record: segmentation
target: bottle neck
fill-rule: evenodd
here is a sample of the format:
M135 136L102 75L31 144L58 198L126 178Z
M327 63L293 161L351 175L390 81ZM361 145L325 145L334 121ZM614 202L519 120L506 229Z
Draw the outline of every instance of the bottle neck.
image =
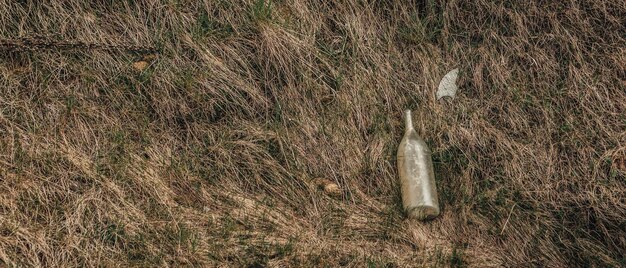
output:
M404 111L405 130L405 132L409 132L414 130L413 123L412 124L412 119L411 110L408 110L408 109Z

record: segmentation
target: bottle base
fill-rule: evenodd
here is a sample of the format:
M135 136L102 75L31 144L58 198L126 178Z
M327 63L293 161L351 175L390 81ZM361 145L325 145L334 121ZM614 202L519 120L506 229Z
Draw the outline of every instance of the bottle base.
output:
M433 206L418 206L420 207L415 207L407 209L407 216L412 219L423 220L421 221L431 220L437 217L440 213L439 209Z

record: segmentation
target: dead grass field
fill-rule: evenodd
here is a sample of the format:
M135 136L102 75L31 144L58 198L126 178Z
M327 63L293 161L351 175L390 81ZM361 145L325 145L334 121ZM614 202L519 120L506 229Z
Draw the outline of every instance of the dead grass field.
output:
M626 266L626 0L519 1L385 1L351 0L325 1L295 0L271 1L98 0L0 1L0 266L156 266L291 267L550 266ZM403 133L401 115L404 108L413 108L415 127L432 147L443 215L427 224L404 219L401 209L394 153ZM460 67L460 90L455 101L435 101L435 91L442 76L454 67ZM341 195L331 197L315 186L315 178L325 178L340 185Z

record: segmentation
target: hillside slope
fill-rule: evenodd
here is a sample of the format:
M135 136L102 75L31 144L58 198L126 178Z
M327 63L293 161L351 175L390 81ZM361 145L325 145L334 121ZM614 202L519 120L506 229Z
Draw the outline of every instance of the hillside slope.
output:
M316 267L515 266L626 266L626 2L622 0L522 1L428 1L287 0L279 1L101 0L1 1L0 6L0 266L181 266ZM443 215L428 223L406 220L401 211L394 153L403 133L401 114L403 109L413 108L415 128L432 147ZM457 66L460 70L459 90L456 100L435 101L435 91L442 76ZM340 185L341 195L331 197L314 184L321 177Z

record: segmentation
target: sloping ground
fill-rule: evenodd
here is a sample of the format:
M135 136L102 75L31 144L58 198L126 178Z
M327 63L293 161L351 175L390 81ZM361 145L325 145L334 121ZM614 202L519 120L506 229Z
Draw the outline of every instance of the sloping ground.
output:
M0 0L0 260L2 265L51 266L113 265L284 266L362 266L407 267L428 265L461 266L625 266L626 230L626 4L623 0L547 1L434 1L236 1L16 1ZM403 132L401 113L404 108L414 108L414 125L432 147L443 212L440 218L427 223L406 220L401 213L394 152ZM460 91L455 100L436 102L434 93L441 77L454 67L460 67ZM319 176L336 182L342 189L341 197L328 196L311 182Z

